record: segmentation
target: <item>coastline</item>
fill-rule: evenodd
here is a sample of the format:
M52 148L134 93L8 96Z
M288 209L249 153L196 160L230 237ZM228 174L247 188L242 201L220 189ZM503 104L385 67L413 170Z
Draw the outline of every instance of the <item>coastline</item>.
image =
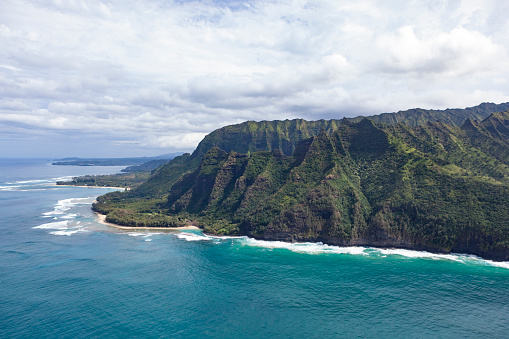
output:
M101 214L97 212L93 212L95 213L97 217L97 221L102 224L125 230L156 230L160 231L171 230L196 230L201 229L198 227L193 225L178 227L137 227L123 226L119 225L109 222L106 221L106 215Z
M433 258L439 256L450 260L457 261L457 256L471 256L481 260L483 260L492 265L509 269L509 261L497 260L480 256L474 254L457 252L442 252L432 251L407 247L376 246L367 244L361 245L344 245L330 244L319 242L307 242L296 242L302 245L305 244L323 245L341 248L356 248L361 247L365 249L370 248L388 252L386 253L398 254L397 251L407 251L410 253L398 253L401 255L409 257L428 257ZM178 227L138 227L122 226L106 221L106 216L97 212L93 212L97 217L97 221L102 224L123 230L131 231L142 230L162 231L189 230L200 230L200 228L193 225ZM271 243L284 243L288 245L293 245L297 243L291 242L277 240L260 239L248 237L250 239L257 241L265 241ZM218 235L206 234L203 235L214 236Z
M358 247L371 248L388 251L395 250L412 251L436 255L450 256L461 255L478 257L480 259L493 263L500 263L497 265L508 269L509 261L507 260L480 255L476 253L470 253L466 251L455 252L443 251L429 248L412 246L408 244L393 245L384 242L376 244L371 242L361 242L350 244L339 244L322 240L323 241L304 240L295 242L293 241L287 241L280 239L266 239L247 236L255 240L274 242L282 242L290 244L299 243L303 244L306 243L323 244L328 246L347 247ZM200 230L202 229L194 225L190 225L179 227L141 227L123 226L106 221L106 215L104 215L94 211L96 215L96 219L99 223L119 229L130 231L142 230L163 231L196 230ZM103 187L101 186L73 186L76 187ZM206 235L213 236L217 236L217 235L203 233ZM107 188L116 188L121 189L120 187L104 187ZM60 186L67 186L65 185L57 185Z

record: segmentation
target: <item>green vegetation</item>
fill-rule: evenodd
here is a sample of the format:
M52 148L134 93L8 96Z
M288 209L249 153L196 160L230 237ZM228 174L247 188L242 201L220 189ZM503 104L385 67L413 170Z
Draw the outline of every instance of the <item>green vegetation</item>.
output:
M58 181L56 185L87 186L112 187L123 187L131 189L136 188L148 180L153 173L159 168L166 164L177 155L181 153L172 153L150 158L145 157L141 158L118 158L86 159L74 158L60 159L67 161L54 163L52 165L67 165L90 166L100 166L123 165L127 164L140 163L139 165L128 166L120 171L124 173L108 175L87 175L79 177L75 177L70 181ZM155 159L148 161L146 159ZM188 156L189 154L184 155Z
M133 171L137 171L141 169L141 171L149 171L166 163L177 156L181 155L181 153L169 153L153 157L142 157L120 158L79 158L75 157L59 159L55 160L51 165L72 166L125 166L134 165L132 169L125 170L126 172ZM140 168L138 166L140 165L144 165Z
M389 124L395 124L402 123L409 126L417 126L426 124L428 122L434 122L439 121L446 124L454 126L461 126L467 119L478 120L482 120L494 113L501 112L509 110L509 103L496 104L490 103L482 103L480 105L463 109L430 110L420 109L421 108L407 110L394 113L385 113L367 117L369 119L378 122ZM356 117L358 118L349 119L353 122L358 122L366 117Z
M144 183L150 177L151 173L149 172L135 172L131 173L124 173L108 175L88 175L79 177L75 177L70 181L58 181L56 185L86 186L114 187L120 187L132 189L137 187Z
M150 172L168 163L171 159L158 159L154 160L148 161L139 165L137 165L129 166L121 170L121 172Z
M145 163L149 161L154 158L141 157L139 158L70 158L60 159L52 163L52 165L65 166L119 166L136 165Z
M359 122L362 117L352 119L308 121L301 119L278 121L262 121L258 122L250 121L235 125L227 126L214 131L205 137L191 155L186 154L175 158L166 165L158 168L154 175L131 195L136 198L141 196L148 197L161 197L167 195L172 185L184 174L197 169L204 154L212 148L217 147L227 152L233 151L244 154L260 151L271 151L278 148L283 154L288 156L292 155L299 141L318 135L323 128L328 135L338 130L339 126L346 122ZM493 113L509 110L509 103L500 104L484 103L478 106L464 109L432 110L415 109L394 113L386 113L368 118L372 120L390 124L403 123L409 126L417 126L430 122L441 121L456 126L460 126L468 119L481 120Z
M509 112L497 112L480 121L465 118L462 127L429 121L422 125L384 124L365 119L355 122L346 120L309 122L298 120L274 122L249 122L220 129L207 136L193 154L181 156L155 171L148 181L130 192L114 192L100 197L93 209L107 215L107 220L123 225L153 225L165 227L185 224L191 221L201 226L206 232L218 234L240 234L270 240L297 241L317 241L339 245L364 245L408 248L433 251L470 253L497 260L509 260Z

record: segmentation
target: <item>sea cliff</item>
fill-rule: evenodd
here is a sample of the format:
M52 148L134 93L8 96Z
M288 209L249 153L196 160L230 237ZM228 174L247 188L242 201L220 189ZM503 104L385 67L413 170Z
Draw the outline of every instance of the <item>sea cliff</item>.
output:
M344 120L339 124L321 123L320 130L310 137L302 138L296 133L285 153L275 146L265 150L251 150L249 142L244 146L243 153L210 145L200 151L201 156L186 156L178 162L168 164L138 189L124 193L114 192L99 198L93 209L107 215L108 221L128 226L177 226L193 220L208 233L251 236L257 239L291 241L318 241L328 244L345 246L356 245L404 248L444 253L448 252L469 253L496 260L509 261L509 112L493 113L482 121L467 118L460 127L437 122L427 122L423 125L385 124L366 119L355 122ZM281 127L272 132L260 123L229 139L241 140L256 131L265 133L265 139L276 140L269 133L281 133ZM185 171L184 166L190 159L196 163ZM154 194L150 195L149 185L158 186Z

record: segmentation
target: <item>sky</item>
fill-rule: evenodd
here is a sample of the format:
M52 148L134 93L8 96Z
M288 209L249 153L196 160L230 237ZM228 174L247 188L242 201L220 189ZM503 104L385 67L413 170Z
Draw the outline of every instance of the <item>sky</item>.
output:
M435 0L407 1L331 0L243 1L209 0L205 1L165 0L0 0L0 157L105 157L150 156L166 153L192 151L203 137L215 129L249 120L280 120L298 118L313 120L369 115L415 108L438 109L471 107L484 102L509 103L509 0Z

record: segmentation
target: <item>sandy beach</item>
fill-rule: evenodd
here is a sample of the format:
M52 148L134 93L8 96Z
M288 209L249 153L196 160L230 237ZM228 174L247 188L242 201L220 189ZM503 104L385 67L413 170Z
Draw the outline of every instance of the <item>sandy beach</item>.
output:
M110 226L120 229L129 230L157 230L161 231L168 230L181 230L200 229L196 226L190 225L189 226L177 227L135 227L123 226L112 223L106 221L106 215L103 215L99 213L95 212L96 213L98 222Z

